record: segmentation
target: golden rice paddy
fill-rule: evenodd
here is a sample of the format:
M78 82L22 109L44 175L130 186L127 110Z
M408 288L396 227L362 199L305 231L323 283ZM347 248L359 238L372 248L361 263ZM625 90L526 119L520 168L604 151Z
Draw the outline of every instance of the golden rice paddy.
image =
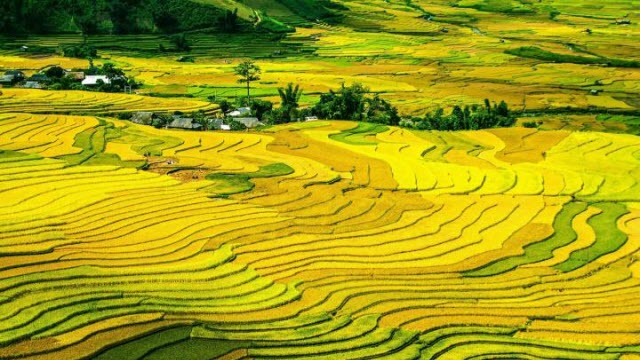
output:
M457 358L481 355L515 357L615 358L635 353L638 337L634 319L626 315L639 311L637 274L640 143L635 136L521 129L456 133L425 133L393 128L368 138L369 143L342 142L330 136L358 125L346 122L320 122L312 126L280 126L261 133L201 133L155 129L108 118L24 113L18 105L0 118L0 188L4 201L0 211L1 297L0 356L7 359L90 358L133 358L145 351L150 358L177 356L180 346L199 346L201 356L235 358ZM232 179L250 175L271 164L286 164L293 171L262 178L250 178L252 190L218 197L215 181L203 175L222 173ZM154 173L133 168L126 164L174 159L174 164ZM180 181L171 169L196 168L204 174L193 181ZM162 144L150 158L140 136ZM96 147L96 134L107 132L102 148ZM89 151L94 155L79 164L74 158ZM88 143L82 140L87 133L94 134Z
M639 107L640 73L639 68L554 62L511 55L508 51L533 45L558 55L634 60L638 51L637 10L629 1L612 0L603 5L551 0L542 2L477 0L455 1L335 0L350 9L340 25L317 23L287 36L283 41L301 42L299 53L259 58L263 79L252 84L254 96L277 101L276 87L298 82L306 93L301 102L311 104L321 92L358 81L398 106L401 114L421 116L434 108L504 99L512 109L532 112L518 123L537 122L540 127L453 132L429 132L390 127L380 133L363 136L336 136L359 125L344 121L323 121L275 126L260 132L193 132L159 129L115 119L119 114L141 111L219 113L209 98L230 99L243 93L232 70L242 56L218 57L205 52L207 37L193 34L195 63L177 63L175 53L136 57L136 53L101 47L98 63L113 62L145 84L138 95L2 88L0 109L0 359L465 359L634 359L640 356L640 137L623 133L635 125L615 120L618 114ZM29 75L51 65L73 68L87 67L86 61L57 56L20 56L16 51L2 50L0 69L21 69ZM548 6L561 11L554 19L545 9L528 16L513 15ZM57 44L58 38L23 39L28 44ZM252 16L249 0L239 10L242 19ZM612 24L624 15L634 20L628 27ZM144 47L158 48L154 37ZM96 38L106 44L114 38ZM214 1L227 8L231 2Z

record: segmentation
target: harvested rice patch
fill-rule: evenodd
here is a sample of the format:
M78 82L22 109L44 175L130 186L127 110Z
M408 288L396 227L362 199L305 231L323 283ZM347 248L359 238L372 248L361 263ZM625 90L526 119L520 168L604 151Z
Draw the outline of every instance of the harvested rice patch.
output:
M490 131L504 141L506 146L503 150L496 154L497 158L508 163L515 164L526 162L533 163L542 162L545 158L546 152L557 145L571 133L560 131L552 131L542 132L532 129L519 128L509 129L494 129Z

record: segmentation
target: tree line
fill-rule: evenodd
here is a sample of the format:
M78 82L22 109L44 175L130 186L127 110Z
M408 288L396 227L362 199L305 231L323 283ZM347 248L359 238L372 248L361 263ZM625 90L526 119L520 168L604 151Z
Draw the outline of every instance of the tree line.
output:
M347 86L343 83L340 88L321 95L319 101L309 108L300 110L300 102L303 92L299 85L289 83L286 87L277 89L280 97L280 107L275 109L271 102L258 99L252 101L250 96L251 82L260 80L261 68L252 61L246 61L235 67L235 73L239 78L238 82L247 85L247 97L241 99L244 105L250 106L255 116L269 124L279 124L298 121L310 116L315 116L322 119L337 120L349 120L375 123L394 126L401 126L424 130L440 130L444 131L465 130L474 130L499 127L509 127L515 124L516 118L504 100L497 104L485 99L483 106L477 104L461 106L455 105L448 115L442 107L421 117L403 118L399 115L397 108L363 85L358 83ZM224 101L221 106L225 112L232 106Z
M414 117L403 122L404 126L410 127L421 130L439 130L444 131L467 130L474 130L499 127L510 127L514 125L517 120L510 110L506 102L502 101L498 104L492 104L488 99L484 99L484 106L476 104L463 106L455 105L447 116L443 108L438 108L432 112L427 114L423 117Z

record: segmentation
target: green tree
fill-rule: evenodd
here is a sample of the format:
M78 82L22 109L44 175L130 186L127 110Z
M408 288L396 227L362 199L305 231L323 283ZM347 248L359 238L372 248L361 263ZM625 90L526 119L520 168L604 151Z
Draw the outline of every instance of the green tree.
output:
M224 100L219 100L221 101L217 104L220 106L220 112L221 110L224 115L227 111L231 110L231 103L226 99L222 99Z
M281 99L281 107L289 109L297 109L299 106L299 101L303 93L298 84L294 87L292 83L289 83L286 88L278 88L278 92Z
M204 112L201 110L197 111L195 111L191 113L191 117L194 121L196 123L201 125L202 126L202 130L209 130L209 123Z
M169 114L160 114L158 117L153 120L152 125L153 126L157 128L165 127L173 121L173 117Z
M160 9L152 14L154 23L160 30L166 33L173 33L178 29L180 24L176 16L170 11L164 7L160 7Z
M96 1L90 1L83 0L79 1L69 1L67 5L70 12L75 23L84 35L98 34L99 30L99 24L98 22L100 10Z
M369 89L360 84L356 83L348 87L343 84L338 91L331 90L330 93L321 95L320 100L312 109L312 113L322 118L329 119L363 121L379 123L390 125L399 125L400 119L397 109L385 100L376 95L372 97L368 97Z
M280 116L284 117L283 121L289 122L298 117L299 101L302 95L302 92L297 84L294 88L293 83L289 83L286 88L278 88L278 92L281 99L281 107Z
M227 10L219 17L218 22L218 26L220 31L230 33L237 31L238 14L238 10L236 7L233 12L229 10Z
M252 81L257 81L261 79L260 75L261 71L260 67L252 61L244 61L234 68L235 74L241 78L238 79L238 83L246 83L247 89L247 94L248 104L251 104L250 89L250 85Z
M228 119L228 124L230 127L232 131L239 131L246 130L247 128L244 124L235 120L231 119L229 121Z
M64 69L58 66L52 66L45 71L45 75L50 78L53 79L58 79L63 77L65 72Z
M112 31L116 34L127 34L135 32L136 24L135 14L136 10L135 8L137 1L135 0L110 0L108 3L108 11L113 27Z
M452 110L451 114L445 116L443 108L438 108L435 112L428 114L421 120L414 121L414 125L417 129L424 130L438 130L445 131L468 130L474 130L499 127L509 127L514 125L516 119L509 109L507 104L503 101L500 104L492 106L490 101L486 99L483 106L474 105L465 107L455 106Z
M182 34L177 34L173 35L170 37L170 41L174 44L177 50L181 51L185 51L187 52L191 50L191 46L190 41L189 41L184 33L180 33Z
M258 119L262 120L265 114L273 110L273 105L274 104L269 101L257 99L251 103L251 109L252 111Z
M119 77L124 77L125 75L123 70L116 67L114 64L110 63L105 63L100 70L101 74L105 75L110 79L118 78Z

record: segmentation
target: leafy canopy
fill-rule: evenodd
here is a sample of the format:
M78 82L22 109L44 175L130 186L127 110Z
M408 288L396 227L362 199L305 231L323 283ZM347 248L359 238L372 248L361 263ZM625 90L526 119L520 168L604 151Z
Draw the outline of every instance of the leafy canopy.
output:
M248 84L253 81L257 81L261 79L260 75L261 73L261 69L258 65L251 61L245 61L237 65L234 69L235 73L239 76L238 83L246 83Z
M297 109L299 106L299 102L302 95L302 91L298 84L294 87L292 83L290 83L284 88L278 88L278 92L281 99L281 106L284 108L293 109Z
M355 83L348 87L343 84L337 92L332 90L326 94L322 94L320 100L312 109L313 114L321 118L339 120L344 120L363 121L388 125L399 125L400 119L397 109L385 100L381 99L377 94L369 97L370 89L358 83Z

